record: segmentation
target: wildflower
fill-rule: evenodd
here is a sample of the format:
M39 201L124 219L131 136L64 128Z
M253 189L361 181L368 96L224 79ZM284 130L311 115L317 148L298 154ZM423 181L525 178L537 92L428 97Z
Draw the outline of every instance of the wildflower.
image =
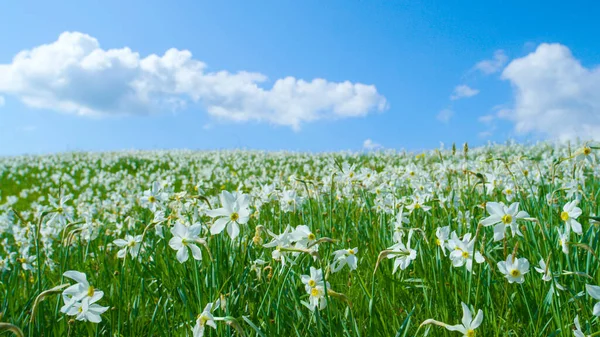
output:
M510 284L515 282L520 284L524 282L524 274L529 273L529 261L525 258L517 258L513 255L509 255L505 261L501 261L497 264L500 271L508 280Z
M248 196L246 194L234 192L222 191L220 198L222 207L217 209L209 210L205 213L209 216L216 219L210 230L211 234L214 235L221 233L227 227L227 232L231 239L235 239L239 234L240 230L239 225L246 224L250 217L250 213Z
M319 286L323 287L324 283L322 271L311 266L310 269L310 275L301 275L301 280L304 285L307 292L310 293L311 289ZM329 288L329 284L327 284L328 286Z
M199 236L201 229L201 225L198 224L188 227L181 223L177 222L171 230L173 236L169 242L169 246L173 249L177 251L176 257L181 264L187 261L189 257L188 248L191 250L193 258L196 260L202 260L202 254L200 249L195 243L201 243L202 240Z
M574 320L575 330L573 330L573 333L575 337L587 337L583 332L580 324L578 315L577 314Z
M87 297L99 296L98 299L99 299L103 296L103 292L96 289L88 282L85 274L77 271L68 271L63 274L63 276L71 279L77 282L76 284L70 286L64 290L62 294L63 300L65 304L61 309L61 312L65 313L69 311L73 305Z
M580 223L576 219L582 214L582 210L577 206L579 200L573 200L563 206L563 210L560 215L561 220L565 222L567 229L572 229L576 233L582 235L582 227Z
M462 240L459 239L456 232L452 232L451 236L451 240L448 241L448 247L450 251L450 258L454 267L460 267L465 265L467 270L471 272L472 268L473 260L478 263L484 262L484 259L480 252L474 250L475 238L471 239L471 232L464 235Z
M436 243L441 249L445 257L446 255L447 242L450 234L450 226L446 226L444 227L438 227L436 230Z
M495 225L494 230L494 241L498 241L503 239L505 235L505 230L507 226L511 228L513 238L516 235L522 236L516 221L519 219L523 219L530 216L527 212L518 210L519 204L518 202L513 203L508 207L500 202L487 202L486 208L490 216L482 220L481 223L484 226L488 226Z
M140 199L141 203L144 207L148 208L153 211L153 212L157 210L160 205L160 203L164 201L168 198L166 193L162 191L161 187L159 182L155 181L152 185L151 189L144 191L142 198Z
M219 300L215 304L211 303L207 304L200 315L199 314L196 320L196 324L193 329L193 337L200 337L204 336L205 326L209 326L216 330L215 318L211 312L213 308L218 306Z
M463 337L475 337L475 330L480 326L483 321L483 312L481 309L477 311L477 313L473 319L474 312L470 310L468 306L465 303L461 302L461 304L463 311L463 316L461 322L463 324L451 325L431 319L426 320L420 325L422 326L428 324L434 324L445 328L450 331L457 331L463 334Z
M586 284L586 290L589 295L593 298L597 300L600 300L600 286L597 286ZM592 314L595 316L600 317L600 302L598 302L594 305Z
M334 252L334 260L332 264L331 263L332 272L336 272L342 269L347 264L351 271L356 269L358 260L356 256L358 252L358 248L356 246L355 248L338 250Z
M543 275L542 278L542 280L546 282L551 280L552 279L552 275L549 266L546 266L546 264L544 260L542 259L540 259L539 264L540 267L535 267L535 270L539 273Z
M570 232L568 228L563 232L558 228L557 227L558 235L558 242L562 249L562 252L567 255L569 254L569 249L568 242L570 234Z
M142 235L132 236L127 234L125 239L118 239L114 241L115 245L122 248L117 252L117 258L125 258L128 252L133 259L138 256L141 246L142 239Z
M109 309L108 307L101 306L95 303L102 297L97 294L93 296L84 298L81 302L74 303L72 307L66 312L67 315L72 316L76 316L76 320L83 321L88 321L94 323L100 323L102 320L100 315Z
M394 274L398 268L398 267L402 270L406 269L412 261L416 259L416 250L412 249L410 245L411 238L413 232L409 231L408 237L406 245L402 242L399 242L388 248L392 252L386 257L389 259L394 259L393 272Z

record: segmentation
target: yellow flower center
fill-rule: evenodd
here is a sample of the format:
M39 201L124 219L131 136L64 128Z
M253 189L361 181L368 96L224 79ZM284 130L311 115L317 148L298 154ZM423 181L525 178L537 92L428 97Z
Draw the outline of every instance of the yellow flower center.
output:
M355 251L353 249L349 249L348 252L350 255L355 255Z
M317 297L319 294L319 290L316 288L312 288L310 294L312 295L310 296Z
M514 269L510 270L509 274L513 277L517 277L521 275L521 272L517 269Z
M510 195L514 192L510 189L507 189L506 192L506 194Z
M239 218L239 214L237 212L233 212L232 214L231 212L230 219L230 220L234 222L238 220Z
M308 285L313 288L316 286L316 282L313 280L311 278L308 282Z
M469 337L474 337L475 335L475 331L471 329L467 331L466 336Z
M153 196L149 196L148 199L149 202L153 203L157 201L157 199Z
M83 310L84 309L80 306L78 309L78 311L80 314Z
M513 219L512 220L512 216L509 214L505 214L502 218L502 222L505 224L511 224Z
M469 257L469 253L467 251L463 251L462 253L462 257L464 258L468 258Z
M588 155L590 155L592 151L591 148L586 146L586 147L583 148L583 154L587 156Z
M569 219L569 215L568 212L563 211L560 216L563 221L567 221Z
M420 204L416 203L414 207L414 209L418 209L421 208Z
M310 241L315 240L316 238L316 237L313 233L309 233L308 236L307 236Z
M441 246L441 240L438 238L436 238L436 244L439 246Z
M88 289L88 297L93 297L93 296L95 292L95 290L93 286L90 286Z

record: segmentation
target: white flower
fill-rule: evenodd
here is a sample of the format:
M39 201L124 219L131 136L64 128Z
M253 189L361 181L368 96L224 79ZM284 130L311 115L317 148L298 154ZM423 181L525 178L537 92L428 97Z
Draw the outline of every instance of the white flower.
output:
M573 200L563 206L563 210L560 215L561 219L565 222L567 230L572 229L576 233L582 235L582 227L580 223L576 219L582 214L582 210L577 206L579 200Z
M486 208L490 216L482 220L481 223L484 226L488 226L495 225L494 230L494 241L498 241L503 239L505 235L505 230L508 225L511 229L513 238L516 235L522 236L517 223L516 220L530 217L527 212L518 210L519 206L518 202L513 203L508 207L500 202L487 202Z
M347 264L351 271L356 269L358 260L356 256L358 252L358 248L356 246L355 248L338 250L334 252L334 260L331 266L333 274L334 273L342 269Z
M415 250L411 248L410 243L413 231L409 231L408 237L406 245L403 242L399 242L388 248L388 250L391 250L391 253L387 255L387 259L395 259L393 267L393 273L395 273L398 267L402 270L406 269L410 264L414 260L415 260L417 255Z
M567 228L564 233L559 229L561 228L557 228L558 234L558 242L562 249L562 252L567 255L569 254L569 248L568 243L570 234L570 230Z
M88 321L94 323L100 323L102 320L100 315L109 309L109 307L105 307L95 304L102 296L97 294L92 297L88 297L84 298L81 302L77 302L65 313L70 316L76 316L76 320L83 321Z
M62 295L65 305L61 307L60 311L70 316L77 316L76 319L82 321L89 321L95 323L101 322L100 315L109 309L94 303L103 297L104 293L90 285L85 274L77 271L66 271L63 275L78 282L77 284L72 285L63 291Z
M203 241L199 236L202 227L199 223L188 227L181 223L177 222L171 230L173 236L169 242L169 246L173 249L177 251L176 257L181 264L187 261L189 257L188 248L191 250L193 258L196 260L202 260L202 254L200 248L195 244Z
M314 288L318 286L322 287L324 286L324 282L323 278L322 271L311 266L310 269L310 275L301 275L301 280L304 285L305 285L305 289L307 293L310 293L312 288ZM327 285L329 289L329 284L327 284Z
M463 337L475 337L475 330L480 326L483 321L483 312L481 309L477 311L477 313L473 319L473 313L466 304L461 302L461 304L463 311L463 316L461 322L463 324L451 325L431 319L425 320L420 326L427 324L433 324L441 326L445 328L450 331L457 331L463 334Z
M163 192L159 183L155 181L152 185L151 189L144 191L142 198L140 199L141 203L144 207L148 208L154 212L160 206L161 202L165 201L168 197L167 193Z
M216 219L210 230L211 234L214 235L221 233L227 227L227 232L231 239L235 239L239 234L240 230L239 225L247 223L250 217L250 213L248 196L246 194L234 192L222 191L220 198L222 207L217 209L209 210L205 213L209 216Z
M441 249L444 255L445 257L446 255L446 248L447 242L449 238L450 232L450 226L446 226L444 227L438 227L436 230L436 243Z
M576 328L573 332L574 336L577 337L586 337L581 328L578 315L577 315L574 320L574 324Z
M63 274L63 276L72 279L78 283L70 286L63 291L62 295L65 305L60 309L62 313L67 313L74 305L82 300L87 297L97 297L98 300L103 296L103 292L95 289L87 280L86 274L76 271L68 271Z
M465 265L467 270L471 272L472 268L473 260L478 263L484 263L484 258L479 251L474 251L475 239L471 239L471 232L464 235L462 240L459 239L455 231L451 232L451 240L448 241L448 247L450 251L450 258L454 267L460 267Z
M213 308L218 306L219 300L214 304L209 302L205 307L203 311L198 317L196 321L196 324L193 329L193 337L200 337L204 336L205 326L207 325L216 330L216 326L215 319L211 312Z
M586 284L586 289L588 294L593 298L597 300L600 300L600 287L592 285ZM593 310L593 315L599 317L600 317L600 302L598 302L594 305Z
M125 258L128 251L132 258L136 258L139 253L141 246L142 239L142 235L132 236L127 234L125 239L118 239L114 241L114 244L122 248L118 251L117 256L119 258Z
M506 261L501 261L497 264L500 271L508 280L510 284L515 282L520 284L524 282L524 274L529 273L529 261L525 258L516 258L512 254L507 257Z
M321 310L325 308L327 304L325 296L325 291L323 287L321 286L317 286L310 289L309 294L309 301L308 306L305 302L303 304L313 311L317 308Z
M551 280L552 279L552 275L549 266L546 266L546 264L544 260L542 259L540 259L539 263L540 267L535 267L535 270L539 273L543 275L542 278L542 280L546 282Z

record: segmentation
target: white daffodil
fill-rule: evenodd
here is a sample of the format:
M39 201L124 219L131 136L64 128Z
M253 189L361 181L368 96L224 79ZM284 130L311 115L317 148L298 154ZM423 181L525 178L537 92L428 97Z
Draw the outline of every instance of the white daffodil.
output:
M413 231L409 231L408 237L406 245L402 242L399 242L388 248L392 252L386 256L389 259L394 259L393 272L394 274L399 267L402 271L407 268L413 260L415 260L417 255L415 250L411 248L410 243L412 236Z
M318 286L323 287L324 283L322 271L311 266L310 269L310 275L301 275L301 279L302 283L305 285L305 289L309 294L311 290L311 289L316 287ZM329 284L327 284L327 285L329 289Z
M71 279L77 282L77 283L70 286L63 291L62 296L64 303L63 307L60 310L61 312L66 313L77 303L81 301L87 297L94 297L98 299L102 298L104 293L90 285L85 274L77 271L68 271L63 274L63 276Z
M220 195L220 199L222 207L217 209L208 210L206 214L211 217L216 219L210 229L211 234L214 235L220 234L227 227L227 232L231 239L235 239L240 234L240 229L239 225L247 224L251 214L249 207L249 202L248 195L242 193L223 191Z
M600 300L600 286L598 286L586 284L586 289L588 294L593 298L597 300ZM594 316L600 317L600 302L598 302L594 305L593 310L593 312L592 312Z
M483 321L483 312L481 309L477 311L477 313L473 319L474 312L470 310L470 309L466 304L461 302L461 305L463 310L463 314L461 322L463 324L451 325L431 319L424 321L421 326L428 324L434 324L445 328L450 331L457 331L463 334L463 337L475 337L475 330L480 326Z
M200 224L196 224L188 227L181 223L177 222L171 230L173 236L169 242L169 246L173 249L177 251L176 257L179 262L183 263L187 261L189 257L188 247L191 250L193 258L196 260L202 260L202 254L200 248L195 244L203 242L199 235L202 228Z
M100 315L109 309L108 307L101 306L95 303L103 296L96 294L94 296L85 298L79 302L74 303L71 307L66 313L67 315L72 316L76 316L76 320L83 321L88 321L94 323L100 323L102 320Z
M216 330L215 318L211 313L214 307L218 306L219 300L215 304L211 303L207 304L200 315L199 314L196 320L196 323L193 329L193 337L203 337L205 332L205 326L209 326Z
M449 238L450 232L450 226L446 226L444 227L438 227L435 234L436 236L436 243L440 248L446 257L447 242Z
M347 264L351 271L356 269L358 260L356 256L358 252L358 248L356 246L355 248L345 249L338 250L334 252L334 260L331 265L332 271L334 273L342 269Z
M570 235L570 231L568 228L563 232L558 228L557 227L558 235L558 241L559 245L561 248L563 253L567 255L569 254L569 246L568 244Z
M582 228L581 224L576 219L582 214L582 210L578 207L578 200L574 200L569 202L563 206L563 210L560 215L561 220L565 222L567 230L572 229L576 233L580 235L582 234Z
M512 254L507 257L506 261L500 261L497 265L501 273L508 279L509 283L515 283L515 282L520 284L524 282L524 274L529 273L529 261L525 258L516 258Z
M125 258L128 252L133 259L138 256L141 246L142 239L142 235L133 236L127 234L125 239L118 239L114 241L115 245L121 248L117 253L117 258Z
M517 224L517 220L527 218L530 216L527 212L518 210L519 206L518 202L513 203L508 207L500 202L488 202L486 205L486 209L490 215L490 216L482 220L481 223L485 227L494 225L494 241L502 240L505 236L505 231L507 226L511 228L512 236L518 235L523 236Z
M458 238L457 234L453 231L451 234L451 238L448 242L447 246L448 246L450 252L449 256L451 260L454 267L461 267L464 265L468 271L472 272L473 259L477 263L484 263L484 258L479 251L474 250L475 239L471 239L471 232L464 235L462 240Z
M574 320L575 330L573 330L573 333L575 337L589 337L583 333L585 332L583 332L580 324L578 315L577 315Z
M535 270L539 273L543 275L542 278L543 281L548 282L548 281L552 280L552 274L550 270L549 265L548 267L543 259L540 259L539 263L539 267L535 267Z

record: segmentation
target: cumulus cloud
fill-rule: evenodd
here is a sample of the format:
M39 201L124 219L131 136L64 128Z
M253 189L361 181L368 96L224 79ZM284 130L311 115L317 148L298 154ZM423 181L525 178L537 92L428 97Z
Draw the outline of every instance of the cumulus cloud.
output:
M474 69L479 71L487 75L500 71L507 64L508 58L503 50L497 50L494 54L493 59L485 60L478 62L474 67Z
M587 68L583 66L572 54L566 46L559 44L540 44L535 51L521 58L513 60L503 71L502 78L511 82L515 92L515 104L513 108L504 110L497 116L511 120L515 123L515 130L519 133L527 133L531 132L562 140L566 140L578 138L585 139L600 139L600 80L600 67Z
M363 143L363 149L368 150L374 150L383 148L383 146L375 142L370 139L366 139Z
M266 76L260 73L242 71L234 73L226 71L208 71L206 64L193 58L188 50L170 49L161 56L153 54L144 57L128 48L102 50L96 38L77 32L65 32L54 42L19 52L9 64L0 64L0 93L13 95L29 106L88 116L121 115L145 115L184 107L191 102L202 104L210 115L218 120L244 122L248 121L265 122L299 129L301 124L322 119L338 119L364 116L374 111L384 111L387 107L386 99L379 94L375 86L348 82L331 82L324 79L303 80L292 77L276 79L270 87Z
M471 97L476 95L480 92L478 91L480 90L474 89L466 85L460 85L455 87L453 93L450 97L451 100L458 100L458 99Z
M448 109L444 109L440 111L436 117L438 121L439 121L443 123L448 123L452 117L453 117L454 113L452 110Z

